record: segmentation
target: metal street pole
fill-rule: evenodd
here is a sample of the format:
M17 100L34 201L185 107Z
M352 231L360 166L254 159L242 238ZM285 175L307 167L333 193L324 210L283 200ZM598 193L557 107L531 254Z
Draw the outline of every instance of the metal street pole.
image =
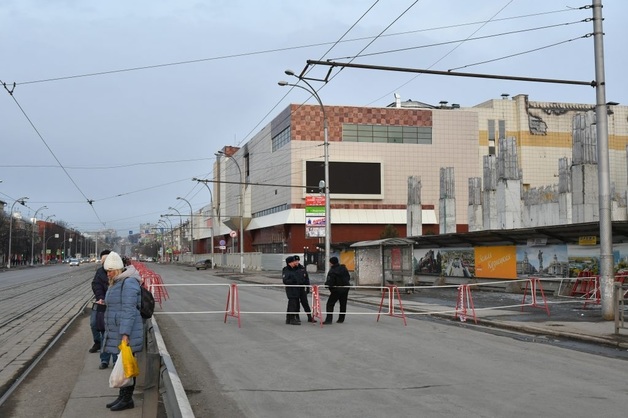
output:
M162 227L160 231L161 235L162 246L161 257L161 262L164 262L165 257L165 253L166 241L164 234L164 227L167 232L168 228L168 224L162 219L160 219L157 224L157 225L161 225Z
M50 239L55 238L59 238L59 234L57 233L45 240L44 245L44 249L48 248L47 247L47 243ZM47 258L47 254L45 251L46 262L48 261Z
M174 246L174 236L173 225L168 216L161 214L160 217L167 220L169 224L170 228L170 249L169 262L173 262L173 251L172 247Z
M43 259L42 263L45 264L47 263L47 253L46 248L47 250L47 245L46 234L47 224L50 219L56 215L51 215L47 217L46 217L44 221L43 240L44 244L43 249Z
M219 153L234 162L239 172L240 176L241 190L239 203L240 229L239 237L240 243L240 273L243 273L244 269L244 245L243 226L244 218L243 220L244 208L243 209L244 203L245 181L244 179L243 173L238 163L232 156L228 156L221 151Z
M193 178L192 180L202 184L206 187L210 194L211 224L210 234L211 238L211 260L212 268L213 270L215 265L214 260L214 213L213 194L208 184L209 180L203 179Z
M598 167L600 250L600 292L602 317L606 320L614 320L613 297L613 285L614 279L612 245L612 221L611 212L609 155L608 136L608 117L606 100L604 63L602 1L594 0L592 9L593 21L596 92L596 130L598 145Z
M11 265L11 256L12 236L13 211L15 204L19 202L21 205L25 206L25 201L29 199L29 197L23 197L18 199L12 204L10 214L10 222L9 235L8 256L7 269L10 269Z
M176 211L179 216L180 220L179 228L178 229L179 233L179 237L178 242L179 251L181 250L182 234L182 217L181 213L177 209L173 207L170 207L167 209Z
M31 258L30 265L34 267L34 249L35 231L35 227L37 224L37 215L40 211L44 209L48 209L47 206L43 206L36 210L36 211L33 217L32 225L31 250Z
M180 197L178 197L175 199L184 201L189 205L190 209L190 230L191 244L190 246L192 258L192 263L196 262L195 261L194 256L194 247L193 226L193 211L192 206L190 202L184 198Z
M298 76L291 70L286 70L284 74L295 77L304 82L309 88L304 87L300 85L289 83L285 81L281 81L277 84L281 86L290 86L299 88L304 90L311 94L317 101L322 110L323 116L324 146L324 184L325 206L325 254L324 256L325 278L329 271L329 259L331 255L331 214L330 193L329 170L329 151L328 128L328 121L324 105L315 88L303 78Z

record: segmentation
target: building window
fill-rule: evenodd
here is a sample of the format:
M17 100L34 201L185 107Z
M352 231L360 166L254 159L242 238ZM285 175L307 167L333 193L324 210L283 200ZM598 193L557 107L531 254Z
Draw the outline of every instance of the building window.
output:
M382 125L352 124L343 124L342 131L342 140L348 142L388 143L419 144L432 144L432 127L404 126Z
M249 180L250 174L250 154L248 153L244 155L245 175L246 182L250 181Z
M278 206L266 209L253 213L252 212L252 217L255 218L269 215L275 213L284 211L289 209L289 205L287 204L283 204Z
M496 139L495 132L496 134L495 127L495 120L488 120L488 125L487 129L488 135L488 154L491 155L496 155Z
M274 152L290 142L291 137L291 133L290 126L289 126L283 130L276 135L272 138L272 152Z

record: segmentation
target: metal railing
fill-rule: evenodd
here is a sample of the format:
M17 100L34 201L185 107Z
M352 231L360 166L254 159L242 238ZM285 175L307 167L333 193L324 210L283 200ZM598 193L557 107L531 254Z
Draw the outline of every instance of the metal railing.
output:
M614 312L615 330L615 334L619 334L620 328L626 328L624 320L625 308L625 302L628 291L622 283L615 282L613 288L613 300Z

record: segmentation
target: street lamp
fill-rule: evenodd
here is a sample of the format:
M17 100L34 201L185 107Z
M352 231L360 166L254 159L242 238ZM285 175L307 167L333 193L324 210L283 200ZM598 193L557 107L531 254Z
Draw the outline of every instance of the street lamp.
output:
M67 257L68 259L68 255L66 249L66 233L67 231L64 227L63 251L63 256L62 263ZM70 244L69 248L71 252L71 247L72 239L71 237L67 240L71 243Z
M44 255L46 263L44 264L47 264L47 251L46 253L47 246L47 242L52 238L59 238L59 234L57 233L55 234L44 241Z
M214 269L214 213L213 194L210 187L207 184L210 180L194 178L192 180L202 184L206 187L210 194L211 223L210 235L211 237L211 259L212 269Z
M190 209L190 232L191 242L190 248L191 250L192 260L193 264L195 262L194 257L194 247L193 226L193 211L191 203L186 199L181 197L178 197L175 199L184 201L189 205Z
M179 237L178 242L179 246L179 250L181 250L182 234L182 216L180 212L180 211L173 207L170 207L167 209L176 211L179 216L180 220L179 229L178 227L179 233Z
M174 246L174 238L173 227L172 223L167 215L162 214L161 216L160 214L160 218L167 220L169 224L170 230L170 248L169 261L172 262L173 260L173 251L172 247Z
M25 201L29 199L29 197L23 197L18 199L12 204L10 214L10 221L9 238L8 255L8 259L7 268L10 269L11 265L11 254L12 234L13 212L15 204L19 202L21 205L25 206Z
M48 209L47 206L43 206L36 210L36 211L33 217L32 226L31 252L31 258L30 265L34 267L34 249L35 231L35 227L37 223L37 215L40 211L44 209Z
M46 234L47 224L49 220L55 216L56 215L51 215L47 217L46 217L44 221L43 240L44 244L43 249L43 264L46 264L47 260L46 244L47 242L46 238ZM56 233L57 237L58 239L58 233L57 235Z
M239 207L240 225L240 231L239 235L240 245L240 273L244 273L244 238L243 234L244 212L244 202L245 182L242 171L237 161L231 156L226 155L223 151L218 151L218 154L222 155L227 158L234 162L239 172L240 176L240 181L241 187Z
M328 261L330 257L331 229L331 221L330 210L331 212L330 197L329 168L329 152L328 129L328 123L325 108L320 97L315 89L302 77L297 76L292 70L285 70L285 74L291 76L295 77L304 82L309 88L304 87L300 85L289 83L285 81L281 81L277 84L281 86L290 86L299 88L306 91L314 96L321 108L323 113L324 145L324 184L320 184L324 188L325 202L325 263L325 278L329 270L329 265Z
M161 262L164 262L165 258L165 253L166 241L164 235L164 227L167 232L168 228L168 224L162 219L160 219L157 224L161 226L160 230L161 234L162 247L161 256Z

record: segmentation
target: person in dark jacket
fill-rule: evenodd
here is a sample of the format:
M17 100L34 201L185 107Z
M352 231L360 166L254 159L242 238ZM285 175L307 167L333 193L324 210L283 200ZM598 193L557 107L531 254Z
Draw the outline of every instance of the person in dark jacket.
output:
M282 271L282 278L283 282L286 287L285 289L288 300L286 319L286 324L297 325L302 325L298 315L300 308L299 302L300 294L300 288L295 286L300 284L300 277L297 268L297 260L292 256L286 257L286 265Z
M144 326L139 309L141 302L140 277L134 266L124 266L122 259L118 253L111 252L105 260L104 265L109 281L109 287L105 299L107 307L105 314L105 337L103 341L103 350L116 356L119 354L119 346L121 342L127 343L134 354L143 350L144 341ZM133 378L133 385L120 388L118 398L106 405L110 410L115 411L133 408L134 404L132 396L135 388L135 378Z
M112 251L104 250L100 253L101 261L101 265L97 270L91 284L94 297L90 319L90 326L93 336L94 344L89 350L90 353L100 352L100 362L99 369L107 369L112 355L101 350L102 342L104 338L105 327L104 320L104 313L106 309L105 298L108 287L109 280L106 272L103 266L107 255Z
M297 264L296 268L299 275L299 283L305 285L301 288L299 288L299 299L305 313L307 314L308 322L315 323L316 321L312 316L310 306L309 307L308 295L310 292L310 281L309 276L305 267L300 262L300 258L298 255L294 255L295 260Z
M340 313L337 322L342 323L344 322L348 297L350 282L350 275L345 265L339 263L338 257L331 257L330 262L331 266L326 279L325 285L330 291L330 295L326 305L326 309L327 313L326 318L323 324L331 324L333 321L333 314L334 306L338 300L340 303Z

